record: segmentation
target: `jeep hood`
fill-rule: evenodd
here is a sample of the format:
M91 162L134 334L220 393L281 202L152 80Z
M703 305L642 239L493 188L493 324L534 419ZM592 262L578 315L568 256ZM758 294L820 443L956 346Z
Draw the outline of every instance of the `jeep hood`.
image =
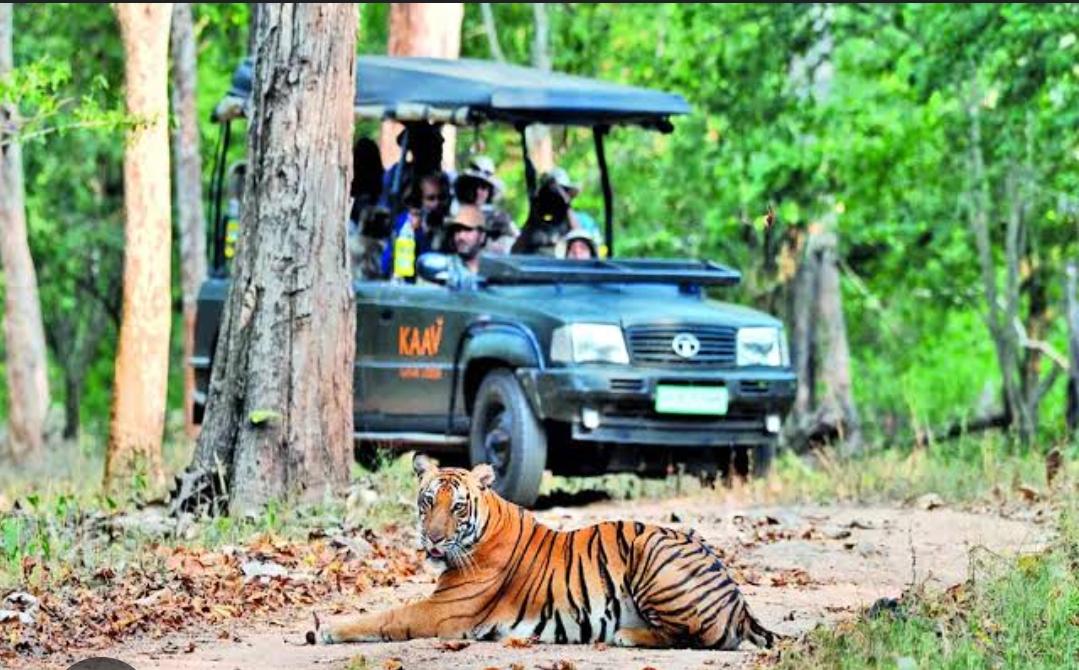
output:
M553 321L564 323L586 322L619 324L624 327L663 324L689 324L739 327L750 326L766 326L783 327L780 321L762 312L741 306L709 300L698 295L681 292L674 286L592 284L588 285L500 286L487 288L484 292L504 305L512 303L517 310L543 316Z

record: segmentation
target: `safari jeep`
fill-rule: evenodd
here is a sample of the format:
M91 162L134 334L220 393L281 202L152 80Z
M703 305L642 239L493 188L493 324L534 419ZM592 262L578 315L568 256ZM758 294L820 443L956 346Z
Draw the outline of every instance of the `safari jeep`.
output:
M660 477L676 468L708 478L727 473L763 474L771 463L783 417L793 402L795 383L781 322L758 311L709 299L705 289L734 285L740 273L709 261L624 259L614 255L611 191L604 154L604 138L613 126L636 126L669 133L671 116L689 111L684 99L675 95L484 61L359 57L356 109L358 117L401 120L407 129L418 123L509 124L522 134L531 122L593 127L604 193L606 259L574 260L519 255L483 256L478 289L454 290L445 285L447 259L435 253L421 256L417 272L426 281L413 284L372 280L355 282L357 313L354 416L358 457L369 462L378 449L428 451L449 463L494 465L498 492L522 505L535 502L544 470L567 476L625 472ZM196 421L201 421L228 283L227 232L222 216L215 217L213 273L200 292L193 360L197 386ZM243 116L251 94L251 66L245 61L234 75L232 89L214 113L229 136L228 123ZM535 170L525 161L529 193L534 192ZM223 169L218 168L215 192L221 197Z

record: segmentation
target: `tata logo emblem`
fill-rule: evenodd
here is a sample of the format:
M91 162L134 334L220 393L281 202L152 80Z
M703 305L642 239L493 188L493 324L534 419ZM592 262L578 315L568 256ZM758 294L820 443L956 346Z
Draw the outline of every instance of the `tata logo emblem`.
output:
M675 336L672 341L672 348L675 354L686 359L692 358L699 353L701 346L700 341L694 335L686 333L682 333Z

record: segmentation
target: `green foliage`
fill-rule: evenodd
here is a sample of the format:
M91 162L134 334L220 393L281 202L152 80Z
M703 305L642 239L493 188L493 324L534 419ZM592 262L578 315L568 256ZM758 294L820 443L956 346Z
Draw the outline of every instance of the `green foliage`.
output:
M839 234L856 397L870 437L881 443L904 442L999 407L1000 374L985 324L981 276L968 221L975 185L970 170L970 109L980 111L995 261L1002 266L1005 221L1013 202L1022 197L1029 221L1022 275L1021 321L1032 334L1063 351L1061 272L1066 259L1079 257L1079 72L1079 9L1069 4L942 5L644 4L549 3L550 51L554 69L681 92L694 108L670 136L616 128L608 144L615 194L616 247L619 254L711 257L743 270L744 285L714 297L746 300L788 317L790 265L781 245L815 222L833 222ZM0 84L0 98L18 97L27 143L24 151L31 246L37 267L50 350L53 393L78 392L83 428L99 435L107 424L122 264L123 53L113 11L103 4L20 5L15 8L15 73ZM198 107L207 184L218 132L209 119L247 45L250 7L244 3L194 5L199 61ZM507 206L519 221L526 215L521 152L516 133L485 128L460 132L459 153L482 149L493 156L507 185ZM602 202L590 131L554 128L556 158L584 185L578 207L601 219ZM535 25L530 4L492 4L502 49L511 62L530 63ZM388 4L364 4L360 11L360 52L383 53L387 45ZM462 36L463 56L491 57L478 4L468 4ZM1046 440L1057 440L1063 418L1063 383L1047 394L1041 417ZM180 408L182 363L176 341L168 406ZM1008 175L1022 173L1030 188L1020 194L1008 190ZM763 215L772 206L778 223L766 231ZM243 142L234 142L230 162L243 158Z
M970 95L977 81L997 265L1003 266L1003 226L1013 199L1023 197L1029 225L1020 311L1026 329L1063 351L1063 327L1059 321L1063 260L1079 256L1079 200L1074 195L1079 172L1079 141L1075 136L1079 72L1074 66L1079 17L1075 5L831 5L639 5L581 4L549 5L555 69L682 92L695 109L669 137L618 129L610 141L619 253L634 255L713 257L742 269L747 279L735 296L785 314L782 260L762 229L762 216L770 205L777 211L780 237L819 221L834 221L840 237L856 396L872 437L907 440L928 425L938 429L987 409L979 400L986 388L999 408L999 371L984 322L983 287L968 220L973 184L969 166ZM589 133L555 131L560 161L586 185L579 201L583 209L598 213L602 206ZM525 6L494 6L503 47L511 61L528 62L531 17ZM1063 384L1056 384L1041 415L1049 435L1060 433ZM463 48L468 55L487 57L486 36L478 29L464 33ZM1029 193L1008 193L1007 175L1025 169ZM516 148L498 155L508 175L520 166ZM1040 332L1036 302L1049 304L1049 329Z

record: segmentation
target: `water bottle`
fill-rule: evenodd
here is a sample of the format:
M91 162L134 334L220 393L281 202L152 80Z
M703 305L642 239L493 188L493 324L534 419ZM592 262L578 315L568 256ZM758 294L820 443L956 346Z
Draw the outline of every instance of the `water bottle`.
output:
M414 229L411 220L405 222L394 241L393 258L393 276L397 279L407 279L413 277L415 273L415 264L416 246Z

